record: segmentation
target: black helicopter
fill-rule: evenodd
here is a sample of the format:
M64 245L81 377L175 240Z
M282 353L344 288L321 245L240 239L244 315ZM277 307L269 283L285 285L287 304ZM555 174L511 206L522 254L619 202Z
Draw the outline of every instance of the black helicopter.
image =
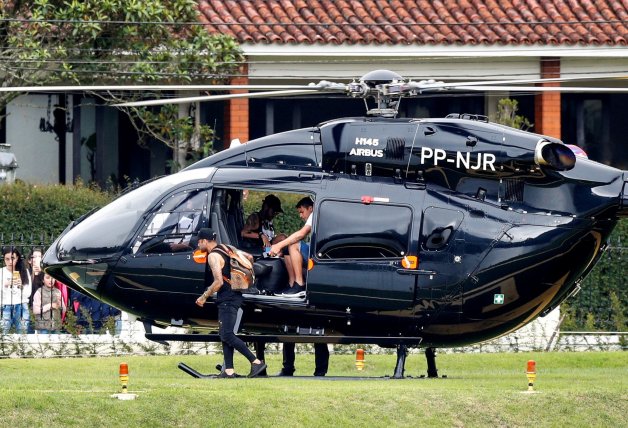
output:
M257 293L246 294L239 334L247 341L275 342L368 343L399 347L396 375L402 375L406 346L449 347L485 341L513 331L552 310L576 290L604 251L607 239L620 218L628 215L628 173L575 155L574 151L557 139L490 123L485 116L454 114L438 119L395 118L401 98L448 90L484 90L484 86L427 81L406 83L397 73L379 69L348 85L326 82L304 87L273 87L279 95L332 92L378 101L366 117L335 119L312 127L267 136L223 151L198 162L180 172L147 183L123 195L105 207L71 223L47 251L43 259L47 273L70 286L138 317L148 326L146 336L154 340L216 341L217 308L210 299L203 309L193 303L204 290L204 265L193 261L194 234L200 227L213 227L220 242L240 246L244 217L242 203L244 191L308 195L315 201L311 249L304 298L286 298L275 294L287 281L283 260L257 253ZM149 326L186 326L197 332L184 335L151 334ZM433 352L428 353L428 374L435 375ZM484 82L493 85L520 84L532 81Z

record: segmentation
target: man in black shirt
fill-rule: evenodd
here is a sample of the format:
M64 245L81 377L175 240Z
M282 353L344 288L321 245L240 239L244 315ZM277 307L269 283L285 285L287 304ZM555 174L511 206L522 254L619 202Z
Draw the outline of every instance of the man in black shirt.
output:
M217 245L215 232L209 228L201 228L198 234L198 248L208 252L205 270L205 284L210 283L203 295L196 300L196 304L202 308L208 296L217 293L219 332L223 346L224 358L224 366L220 377L231 378L235 377L233 362L234 349L238 351L251 362L251 370L248 377L256 377L268 367L250 351L244 342L235 335L234 328L236 323L238 311L243 301L242 293L238 290L233 290L229 284L231 279L230 272L230 258L222 252L215 250ZM250 260L253 261L252 256L247 254Z

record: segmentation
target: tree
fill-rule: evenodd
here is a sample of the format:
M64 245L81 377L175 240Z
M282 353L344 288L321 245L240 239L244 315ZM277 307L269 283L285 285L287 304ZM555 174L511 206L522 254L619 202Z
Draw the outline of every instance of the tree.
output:
M197 1L191 0L36 0L32 1L0 0L0 86L72 84L114 84L153 83L157 84L214 83L221 82L236 70L243 57L235 39L221 35L210 35L199 21ZM201 126L192 119L170 108L163 111L133 108L124 110L131 118L139 133L154 137L175 149L175 153L189 151L190 141L195 142L194 150L199 150L211 140L212 132L208 126ZM108 103L120 101L121 96L126 101L159 94L107 92L95 94ZM0 97L0 110L13 97L16 93L2 93ZM187 144L180 148L183 139Z
M518 110L518 101L510 98L505 98L498 101L497 111L495 121L497 123L519 129L528 130L533 126L528 119L523 116L516 114Z

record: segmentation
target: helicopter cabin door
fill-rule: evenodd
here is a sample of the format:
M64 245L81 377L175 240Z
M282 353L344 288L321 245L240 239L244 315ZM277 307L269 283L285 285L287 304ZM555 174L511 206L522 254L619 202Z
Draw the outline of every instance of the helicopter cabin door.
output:
M117 272L116 283L118 287L145 292L154 292L156 296L162 293L165 299L173 299L178 293L199 295L204 288L204 264L194 263L192 256L197 240L196 236L199 229L208 226L208 204L211 191L205 182L201 185L187 186L176 190L165 197L146 218L132 242L131 252L120 259L116 268Z
M337 306L347 311L354 309L387 311L394 310L408 310L413 303L416 279L415 275L403 275L399 273L402 259L407 255L411 240L413 213L411 206L384 203L325 199L314 209L316 217L311 254L314 264L307 277L309 303L318 306Z

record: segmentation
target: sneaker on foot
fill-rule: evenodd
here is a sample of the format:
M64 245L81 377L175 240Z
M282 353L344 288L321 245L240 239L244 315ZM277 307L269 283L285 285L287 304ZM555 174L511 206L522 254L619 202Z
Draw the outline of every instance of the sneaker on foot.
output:
M261 362L257 364L253 363L251 365L251 370L248 376L250 378L256 377L256 376L260 375L262 371L264 371L267 367L267 365L263 362Z
M306 289L304 285L299 285L295 283L292 287L284 291L281 295L285 297L305 297L306 292L305 291Z
M280 296L284 294L286 292L291 289L292 286L293 285L289 284L288 285L274 293L276 297L277 296Z
M223 378L232 379L236 377L235 373L230 375L223 371L216 377L219 378Z

